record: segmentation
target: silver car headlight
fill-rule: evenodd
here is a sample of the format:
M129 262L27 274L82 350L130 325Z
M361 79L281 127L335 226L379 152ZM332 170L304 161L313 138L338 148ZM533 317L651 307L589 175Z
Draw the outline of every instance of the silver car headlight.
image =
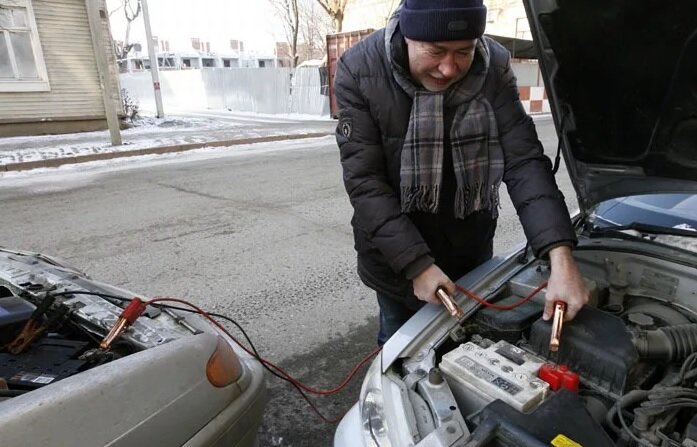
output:
M406 446L415 445L418 435L414 414L408 396L409 392L404 382L391 372L382 374L382 353L372 363L367 373L362 386L359 404L364 443L370 447L379 447Z
M380 354L373 361L366 374L361 390L359 402L361 421L364 437L367 446L372 447L393 447L388 436L388 428L386 423L382 379L381 363L382 355Z

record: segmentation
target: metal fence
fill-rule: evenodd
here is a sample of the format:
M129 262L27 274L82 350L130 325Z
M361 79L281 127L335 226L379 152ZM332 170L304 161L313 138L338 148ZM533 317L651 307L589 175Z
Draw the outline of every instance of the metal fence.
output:
M291 113L323 116L329 113L329 101L326 95L326 76L322 76L321 69L316 67L305 67L294 70L289 68L243 68L237 69L217 68L168 71L160 71L160 78L164 110L182 110L225 109L237 111L273 114L284 114ZM120 75L121 87L126 90L128 95L138 101L141 109L149 111L156 110L150 72L144 71L135 73L124 73Z
M326 68L308 67L302 67L294 70L292 80L290 100L290 113L305 114L313 115L318 113L321 115L329 115L329 93L327 72Z
M161 71L160 76L163 102L165 111L215 109L226 109L235 111L274 114L298 114L322 116L329 115L328 82L326 68L310 67L301 67L296 69L284 68L214 68L183 70ZM155 105L151 77L149 71L120 74L121 87L126 89L128 95L137 100L142 110L155 111ZM543 86L537 63L523 63L515 62L511 65L517 77L519 86Z

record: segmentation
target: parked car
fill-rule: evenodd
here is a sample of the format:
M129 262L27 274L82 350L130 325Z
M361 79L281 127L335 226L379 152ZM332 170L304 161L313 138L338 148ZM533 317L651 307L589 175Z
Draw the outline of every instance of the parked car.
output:
M697 231L697 196L690 194L671 193L673 194L649 194L612 199L600 203L593 211L593 223L598 226L614 227L631 225L635 222L650 222L654 225Z
M692 2L678 1L660 6L647 0L624 2L589 2L585 0L524 0L540 60L560 142L582 208L574 219L579 241L573 254L591 292L591 301L571 322L564 325L558 352L550 351L551 323L541 320L545 290L523 304L505 311L489 307L492 303L509 308L532 294L549 276L549 263L535 257L522 246L507 256L493 258L456 282L485 300L486 306L459 293L455 298L466 314L457 321L442 306L426 305L389 340L366 374L358 402L340 423L334 438L335 447L478 446L538 447L669 446L697 446L697 232L694 224L697 213L697 95L694 81L697 75L697 19Z
M266 391L262 366L217 328L198 315L152 306L105 350L98 345L117 322L125 303L115 297L134 298L136 294L92 280L79 271L45 255L0 248L0 431L0 446L5 447L47 446L256 446L256 438L266 400Z

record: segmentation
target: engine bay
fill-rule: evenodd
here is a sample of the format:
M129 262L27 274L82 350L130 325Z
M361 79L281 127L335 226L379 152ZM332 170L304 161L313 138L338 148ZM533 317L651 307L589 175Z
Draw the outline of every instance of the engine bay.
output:
M564 325L561 344L557 352L550 351L551 322L542 320L544 294L508 311L483 306L458 323L431 351L431 358L408 357L392 368L411 390L409 394L422 439L446 421L434 407L450 408L450 417L465 423L471 434L466 442L445 445L490 446L538 446L545 445L594 446L697 446L697 316L690 298L695 292L694 269L686 278L666 270L666 264L659 261L594 252L577 260L591 294L591 301L573 320ZM511 304L526 296L549 277L549 266L541 261L534 261L521 270L486 299L499 304Z
M198 329L182 316L166 308L148 306L144 315L132 324L124 334L108 349L100 349L100 341L116 323L128 300L109 298L114 296L131 297L127 292L94 282L72 271L46 263L35 256L3 253L4 270L0 271L0 401L38 389L79 373L143 350L155 347L187 335L199 333Z

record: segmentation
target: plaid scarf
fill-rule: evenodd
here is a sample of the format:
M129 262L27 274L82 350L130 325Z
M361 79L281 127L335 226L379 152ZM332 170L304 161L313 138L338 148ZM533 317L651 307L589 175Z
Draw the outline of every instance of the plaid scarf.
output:
M490 210L494 219L498 216L498 190L503 177L504 161L503 151L499 141L497 124L493 109L482 91L489 67L489 48L486 36L478 39L475 60L467 76L444 92L430 92L415 84L405 70L395 59L393 38L402 39L398 29L398 11L388 22L385 35L387 54L390 61L395 79L400 86L413 100L409 124L401 154L401 209L403 213L418 211L438 213L443 164L444 139L449 137L457 186L454 207L454 217L461 219L475 211ZM444 107L456 107L455 117L448 135L444 135Z

